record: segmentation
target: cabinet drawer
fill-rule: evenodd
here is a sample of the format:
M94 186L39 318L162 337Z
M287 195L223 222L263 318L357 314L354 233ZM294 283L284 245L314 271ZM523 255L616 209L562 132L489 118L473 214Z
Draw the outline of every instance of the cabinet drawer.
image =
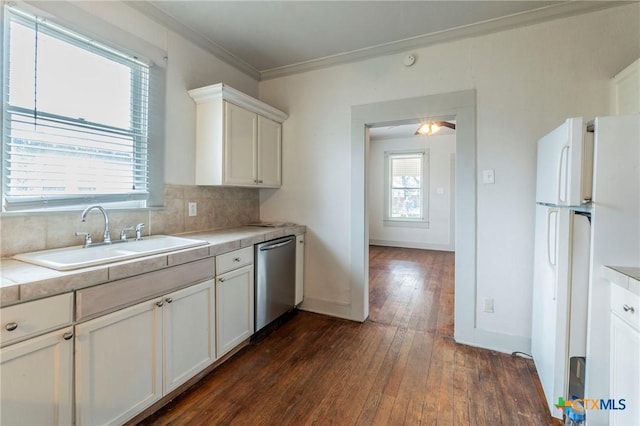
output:
M227 272L253 263L254 250L253 246L252 246L226 253L218 256L216 256L216 273L218 276Z
M616 314L636 330L640 330L640 296L637 295L615 284L611 286L611 311Z
M0 330L0 345L5 345L63 327L72 323L73 317L73 292L11 306L0 309L0 316L2 323L2 327Z

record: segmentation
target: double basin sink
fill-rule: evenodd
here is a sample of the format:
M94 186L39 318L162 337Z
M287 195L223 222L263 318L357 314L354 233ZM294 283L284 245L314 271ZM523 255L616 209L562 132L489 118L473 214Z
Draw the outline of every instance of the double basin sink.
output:
M84 248L80 246L40 251L16 255L12 258L25 262L61 271L65 271L94 266L179 250L209 244L205 241L171 236L160 235L148 237L142 240L134 240Z

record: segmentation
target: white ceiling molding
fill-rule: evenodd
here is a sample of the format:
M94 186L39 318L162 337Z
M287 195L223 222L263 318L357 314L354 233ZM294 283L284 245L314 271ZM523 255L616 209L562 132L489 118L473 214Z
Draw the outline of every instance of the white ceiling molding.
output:
M414 49L465 38L483 35L508 29L530 25L551 20L595 11L628 3L621 1L572 1L541 8L491 20L439 32L428 34L348 52L268 70L260 71L261 80L266 80L304 72L381 56L410 51Z
M592 12L610 7L628 4L627 1L568 1L532 10L451 29L422 35L360 49L266 70L258 70L213 41L158 8L148 1L125 1L126 4L177 33L242 72L258 80L266 80L328 67L376 57L410 51L414 49L465 38L477 36L556 19Z
M256 69L224 48L213 41L202 35L176 19L162 11L147 1L125 1L125 4L135 9L147 17L165 26L211 54L242 72L257 80L261 80L261 73Z

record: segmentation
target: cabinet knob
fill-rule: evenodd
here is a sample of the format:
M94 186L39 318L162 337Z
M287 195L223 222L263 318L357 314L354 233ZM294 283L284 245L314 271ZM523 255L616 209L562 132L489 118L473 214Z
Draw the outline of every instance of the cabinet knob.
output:
M623 305L623 310L632 314L636 311L635 310L634 307L626 304Z
M63 339L65 340L69 340L72 339L74 335L73 332L67 332L63 335Z
M220 283L221 282L224 282L225 280L225 278L219 278Z
M5 327L7 331L13 331L17 329L18 328L18 324L14 322L7 323Z
M160 301L156 302L156 306L161 307L165 304L164 303L161 299Z
M241 258L239 257L237 257L232 260L235 262L240 262L241 260Z
M172 303L173 301L174 300L170 297L166 297L168 298L165 298L165 302L168 303Z
M258 180L258 183L263 183L263 180Z

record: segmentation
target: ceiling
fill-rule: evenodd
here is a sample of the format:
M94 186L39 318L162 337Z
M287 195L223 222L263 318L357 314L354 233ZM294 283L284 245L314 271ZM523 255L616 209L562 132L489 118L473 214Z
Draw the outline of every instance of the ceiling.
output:
M369 135L371 141L395 139L422 138L429 138L435 136L446 136L455 135L455 130L445 127L441 127L439 131L434 135L415 135L415 133L420 124L417 120L415 122L408 124L402 124L378 127L373 127L369 129ZM449 119L448 122L455 124L457 121Z
M164 1L132 1L127 4L153 19L171 28L230 64L260 80L379 55L403 52L434 43L486 33L608 7L618 3L609 1L338 1Z

